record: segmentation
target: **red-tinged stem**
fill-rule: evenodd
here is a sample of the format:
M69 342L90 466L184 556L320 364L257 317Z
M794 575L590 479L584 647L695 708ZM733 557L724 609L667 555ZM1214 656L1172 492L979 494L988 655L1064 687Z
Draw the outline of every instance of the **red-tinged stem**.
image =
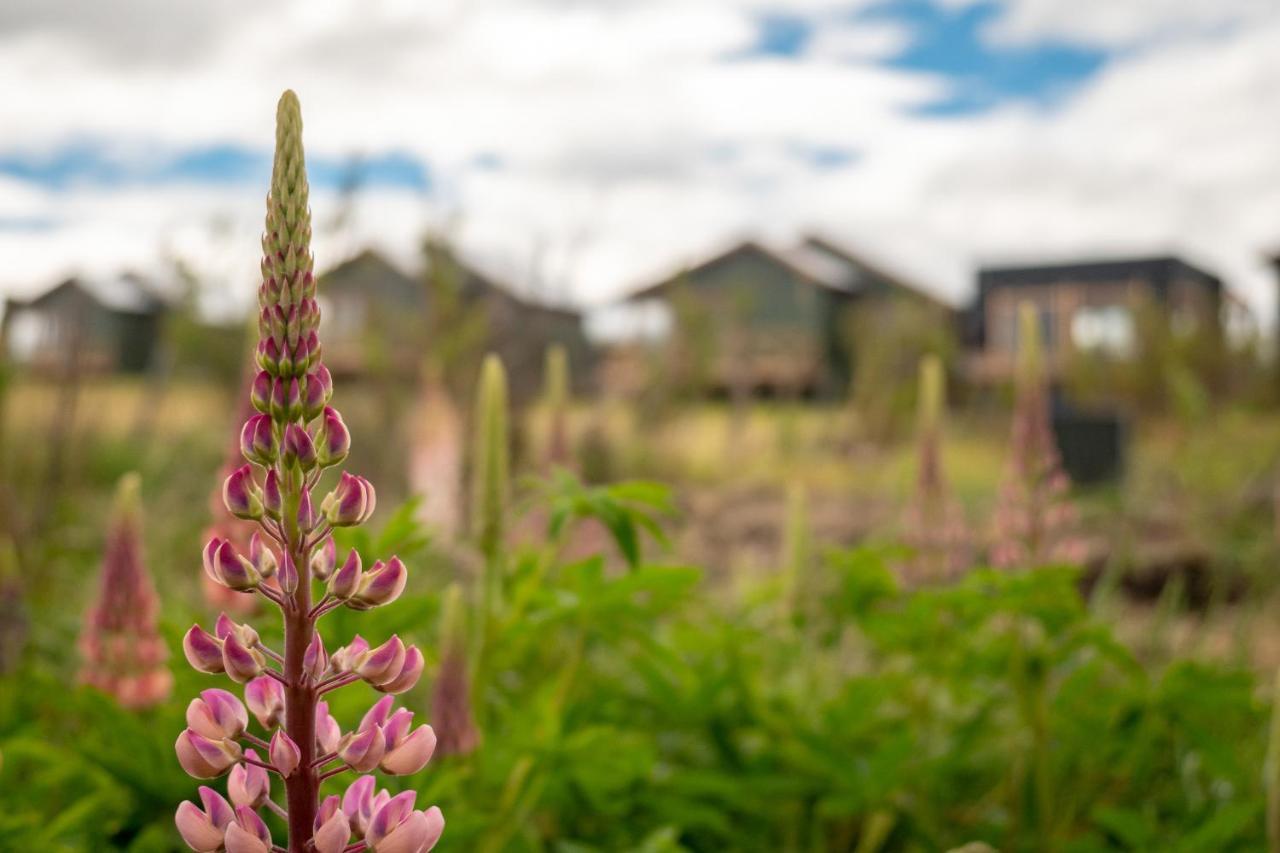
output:
M314 759L312 766L316 768L322 767L325 764L336 759L338 754L331 752Z
M324 694L353 683L359 680L359 676L354 674L350 673L338 676L335 676L320 683L316 689L318 694Z
M358 853L367 849L367 844L362 841L348 846L344 849L343 853Z
M315 721L318 692L304 670L304 658L314 633L314 620L309 614L311 607L311 576L308 550L305 546L303 534L292 520L288 524L290 554L298 575L298 585L291 597L291 607L285 608L285 654L286 732L300 750L299 767L285 780L289 818L289 853L304 853L311 838L317 809L320 781L313 763L316 756ZM287 479L291 487L286 502L289 518L296 518L303 481L290 473Z
M241 760L246 763L278 774L279 776L279 772L272 764L246 756L242 756Z
M344 765L343 766L332 769L325 772L318 777L322 781L347 771L349 768Z
M286 810L281 806L268 798L265 802L266 807L278 816L287 821L288 815Z
M257 649L275 661L282 664L284 663L284 658L278 653L261 643L258 643Z
M278 681L287 688L290 682L288 681L287 676L283 675L275 670L268 667L263 669L265 674Z
M269 750L270 747L268 742L246 731L241 734L241 738L247 741L253 745L265 750Z

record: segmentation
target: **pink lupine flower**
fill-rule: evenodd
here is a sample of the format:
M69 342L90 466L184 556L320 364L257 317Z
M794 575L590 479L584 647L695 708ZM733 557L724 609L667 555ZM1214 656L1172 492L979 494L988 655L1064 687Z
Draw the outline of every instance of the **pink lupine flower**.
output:
M447 539L451 538L460 530L462 518L462 483L465 440L461 415L437 367L429 365L423 369L420 400L410 420L411 431L407 474L411 491L420 496L417 519Z
M935 356L922 361L920 380L917 473L915 491L903 514L903 541L913 552L902 568L905 583L916 584L954 578L970 567L973 555L972 537L961 506L949 489L943 472L941 454L942 423L945 404L943 365Z
M1070 480L1062 469L1058 450L1051 426L1049 391L1040 347L1038 318L1032 305L1023 305L1020 317L1020 361L1007 471L998 493L990 558L993 564L1002 568L1029 568L1055 562L1079 562L1085 558L1087 549L1079 530L1076 509L1069 496Z
M351 437L332 401L332 377L320 362L319 312L310 249L310 215L297 98L286 91L277 113L277 147L264 237L255 376L247 393L253 409L239 433L238 447L246 463L229 467L221 491L226 511L256 528L248 536L215 533L203 552L203 574L210 584L263 598L280 608L284 623L284 650L269 649L253 626L236 622L223 612L211 633L196 624L184 635L183 651L195 670L223 674L244 685L244 703L224 690L205 690L188 708L188 726L174 745L180 763L191 776L210 779L226 774L234 809L210 788L199 789L204 809L184 802L175 817L179 833L194 850L257 853L279 850L258 810L266 807L286 819L289 853L339 853L358 849L412 853L431 849L444 826L438 809L414 811L412 800L395 800L358 780L347 793L353 807L333 796L320 803L320 782L351 769L418 772L430 758L435 737L428 725L412 730L409 711L392 711L391 695L379 701L358 729L344 734L322 696L360 680L390 695L411 688L421 674L425 660L420 650L394 636L374 647L358 636L329 655L316 626L324 615L340 606L364 611L391 603L404 591L408 570L398 558L376 561L367 573L354 551L339 569L331 529L365 523L376 509L376 492L366 479L341 470L327 493L320 491L326 469L344 461ZM271 772L283 781L285 805L271 800ZM248 731L249 713L271 738ZM255 749L244 750L241 740L266 752L265 762ZM349 847L353 831L364 840Z
M106 542L97 595L86 614L79 642L83 662L79 680L107 693L125 708L146 708L164 701L172 689L172 676L166 665L168 650L158 630L159 601L143 559L138 499L139 479L135 473L122 478L117 495L115 514Z
M222 849L227 827L235 818L235 812L231 805L216 791L206 786L200 786L199 791L203 809L188 801L184 801L178 808L175 819L179 833L188 846L199 853L213 853Z

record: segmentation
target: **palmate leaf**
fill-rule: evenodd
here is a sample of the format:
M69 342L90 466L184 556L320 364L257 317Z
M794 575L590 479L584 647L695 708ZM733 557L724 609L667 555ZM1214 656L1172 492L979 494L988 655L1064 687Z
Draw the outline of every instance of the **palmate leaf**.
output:
M540 496L549 506L548 537L554 541L563 536L570 525L587 520L595 520L608 530L619 552L630 568L636 569L642 560L640 532L644 531L664 548L669 544L661 525L661 518L673 515L675 510L669 489L658 484L636 481L600 486L587 486L562 469L539 485Z

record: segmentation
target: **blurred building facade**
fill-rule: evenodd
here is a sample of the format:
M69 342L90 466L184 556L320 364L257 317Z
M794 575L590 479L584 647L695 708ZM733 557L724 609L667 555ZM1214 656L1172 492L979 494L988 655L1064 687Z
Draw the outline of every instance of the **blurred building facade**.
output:
M1039 315L1041 336L1051 374L1059 375L1073 352L1095 352L1122 360L1139 355L1141 323L1155 318L1176 335L1200 334L1221 341L1224 325L1224 310L1230 298L1219 278L1174 256L981 269L977 274L977 295L965 318L965 342L970 353L967 362L969 376L978 381L1004 381L1013 375L1018 342L1018 305L1030 301Z
M359 375L377 371L415 377L429 354L445 337L456 337L459 325L468 324L477 327L473 349L498 353L511 375L513 387L535 389L539 386L545 349L555 342L566 347L574 364L588 364L590 353L579 313L521 298L510 289L446 252L429 252L427 267L417 276L407 273L378 252L366 250L321 275L319 285L326 364L337 375Z
M850 316L857 306L880 300L903 299L937 308L939 323L951 323L952 311L917 287L821 237L809 237L791 248L776 250L750 239L631 295L627 301L640 310L659 310L668 317L665 344L679 351L680 359L702 361L698 382L711 392L806 396L828 396L842 393L850 382L853 345L850 339Z
M114 277L99 279L75 277L62 281L44 293L27 300L6 299L2 336L11 359L35 372L55 372L71 369L93 372L142 372L150 367L158 351L163 321L169 307L153 283L134 273L124 273Z

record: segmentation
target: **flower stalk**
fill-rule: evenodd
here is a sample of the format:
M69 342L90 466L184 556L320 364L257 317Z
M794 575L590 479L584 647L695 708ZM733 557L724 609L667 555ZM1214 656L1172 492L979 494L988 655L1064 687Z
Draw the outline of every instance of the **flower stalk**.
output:
M175 821L185 841L196 851L336 853L359 848L372 851L429 850L444 831L439 809L415 810L412 794L373 796L373 777L357 778L343 798L320 799L321 782L347 771L408 775L420 771L434 752L435 736L430 726L412 727L412 713L392 709L393 697L414 686L425 664L421 652L394 636L375 647L359 636L329 654L316 625L337 606L363 611L393 602L404 589L408 571L397 557L367 567L353 550L339 566L332 529L364 524L375 510L375 490L367 480L342 470L327 494L319 490L326 473L346 459L351 438L339 412L330 405L333 389L321 352L300 107L293 92L285 92L278 105L276 149L264 236L256 358L259 369L249 392L254 411L241 429L240 448L247 463L228 474L222 498L230 515L257 525L246 549L216 535L204 549L204 573L227 589L259 595L280 609L284 627L283 653L268 648L254 628L221 615L211 634L195 624L183 640L190 665L204 673L223 673L244 687L244 702L226 690L205 690L191 705L175 750L185 771L200 779L229 774L228 791L235 808L211 788L200 788L203 809L188 801L179 808ZM361 680L385 694L354 729L344 732L321 696ZM264 808L283 816L288 828L288 848L277 847L258 812ZM270 787L283 785L285 805L272 800ZM264 731L261 735L249 731L249 712Z

